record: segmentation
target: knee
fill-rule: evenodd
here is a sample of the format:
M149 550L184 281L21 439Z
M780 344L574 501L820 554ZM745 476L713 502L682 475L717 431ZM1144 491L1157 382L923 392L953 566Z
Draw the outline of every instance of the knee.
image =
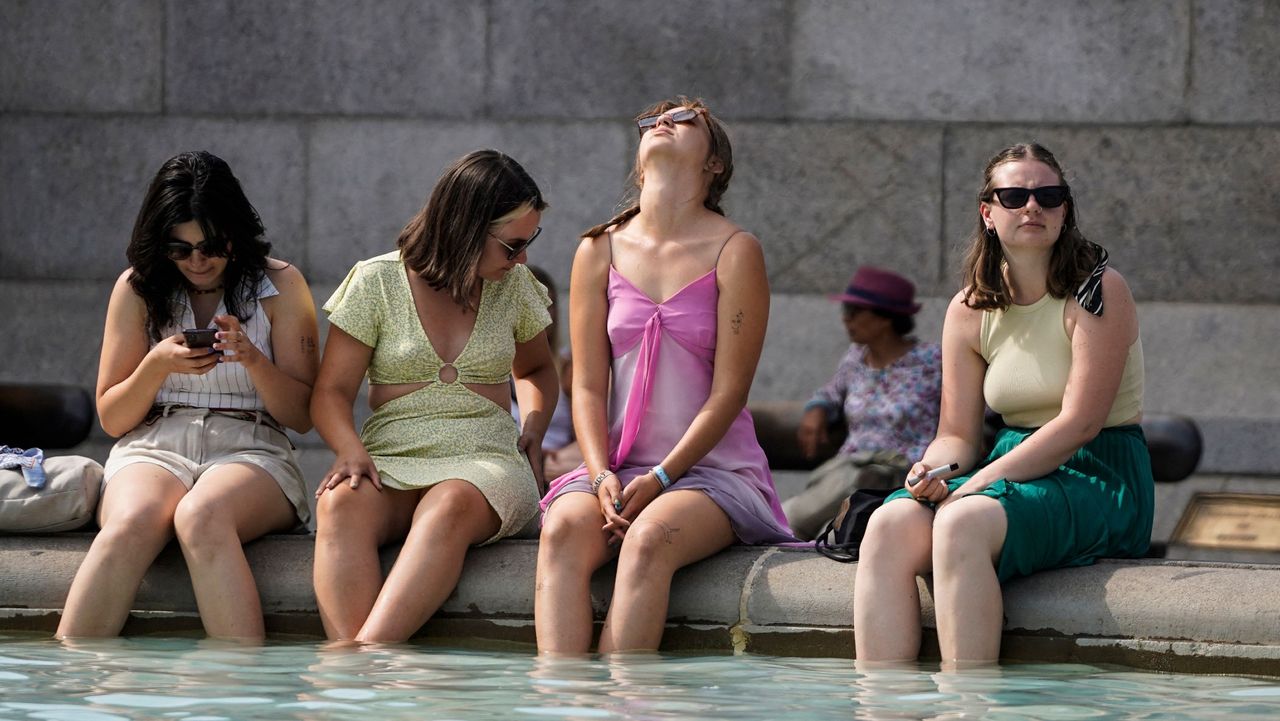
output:
M218 503L209 499L188 495L177 506L174 517L174 531L184 546L191 546L210 541L235 531L234 521L230 514Z
M471 536L470 528L489 519L491 511L487 501L477 488L466 482L446 482L428 492L426 506L420 517L414 520L415 525L424 524L430 535L446 539L451 539Z
M988 562L993 552L999 549L999 541L994 537L1003 518L995 518L991 509L982 504L957 502L951 505L938 515L933 526L933 553L935 567L941 570L959 565L977 557ZM997 505L995 511L1003 512Z
M872 563L890 556L901 556L904 552L919 551L928 552L930 543L930 520L926 510L915 505L895 502L878 508L872 515L859 548L860 565L863 561Z
M965 542L966 538L963 520L965 516L970 515L964 512L965 509L951 508L945 513L939 514L935 521L932 533L935 546L939 552L943 552Z
M466 482L445 482L430 492L430 508L438 515L452 517L460 515L474 514L477 510L487 505L487 501L477 488Z
M540 577L547 575L590 576L599 562L596 555L604 544L601 528L603 520L598 517L593 518L586 514L568 512L564 508L558 513L553 512L546 517L539 537L539 548L537 572Z
M151 504L144 504L133 507L118 509L112 514L95 539L95 543L105 543L107 547L127 550L138 544L153 544L159 542L166 542L173 536L174 518L172 510Z
M368 503L360 489L352 489L345 485L339 485L320 496L316 503L316 539L324 539L335 535L356 532L363 528L372 531L372 524L365 523L364 518L367 514Z
M627 532L623 542L619 557L619 576L634 578L641 575L648 576L660 573L668 577L676 571L669 561L672 556L669 552L673 546L671 529L665 524L658 521L642 521L633 524Z
M499 518L481 492L472 484L461 482L446 482L430 489L422 501L412 521L411 535L428 543L450 545L479 543L495 531L493 524Z
M539 545L557 553L571 552L576 548L581 547L588 538L594 539L600 535L601 520L585 518L581 515L566 512L558 513L553 512L545 517L539 537Z

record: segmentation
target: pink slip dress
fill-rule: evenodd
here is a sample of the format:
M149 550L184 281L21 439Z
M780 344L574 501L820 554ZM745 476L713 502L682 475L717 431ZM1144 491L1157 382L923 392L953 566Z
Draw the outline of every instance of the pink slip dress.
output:
M610 466L624 486L662 461L690 426L710 395L716 346L718 287L715 267L660 304L652 300L609 265L607 330L612 350L612 378L609 411ZM738 540L749 545L795 542L781 508L764 453L756 439L752 417L744 407L719 443L671 486L671 490L701 490L726 513ZM569 492L592 492L586 464L554 480L540 505L544 513L557 497Z

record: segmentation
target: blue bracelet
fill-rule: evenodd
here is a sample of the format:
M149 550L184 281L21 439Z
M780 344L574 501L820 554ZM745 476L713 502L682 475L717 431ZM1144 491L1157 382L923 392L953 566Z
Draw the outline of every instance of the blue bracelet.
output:
M672 485L672 481L664 469L661 465L657 465L652 468L652 472L659 481L664 491Z

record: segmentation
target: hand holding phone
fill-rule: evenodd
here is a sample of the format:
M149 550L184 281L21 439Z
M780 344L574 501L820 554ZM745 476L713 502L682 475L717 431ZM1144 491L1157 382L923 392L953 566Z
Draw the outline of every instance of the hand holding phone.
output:
M216 328L207 328L203 329L183 329L182 333L184 337L185 343L189 348L202 348L211 347L216 340L216 333L218 332Z
M177 334L164 338L148 352L148 357L154 356L160 360L168 373L204 375L218 366L222 358L221 354L212 347L215 340L216 329L183 329Z

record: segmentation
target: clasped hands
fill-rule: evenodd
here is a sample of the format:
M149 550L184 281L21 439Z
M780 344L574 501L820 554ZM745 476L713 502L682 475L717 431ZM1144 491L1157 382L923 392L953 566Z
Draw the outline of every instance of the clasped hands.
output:
M601 530L609 534L609 546L621 543L629 527L642 510L662 492L663 486L652 470L635 478L623 488L620 479L610 471L602 472L603 478L596 488L596 494L601 506L601 511L606 521Z

